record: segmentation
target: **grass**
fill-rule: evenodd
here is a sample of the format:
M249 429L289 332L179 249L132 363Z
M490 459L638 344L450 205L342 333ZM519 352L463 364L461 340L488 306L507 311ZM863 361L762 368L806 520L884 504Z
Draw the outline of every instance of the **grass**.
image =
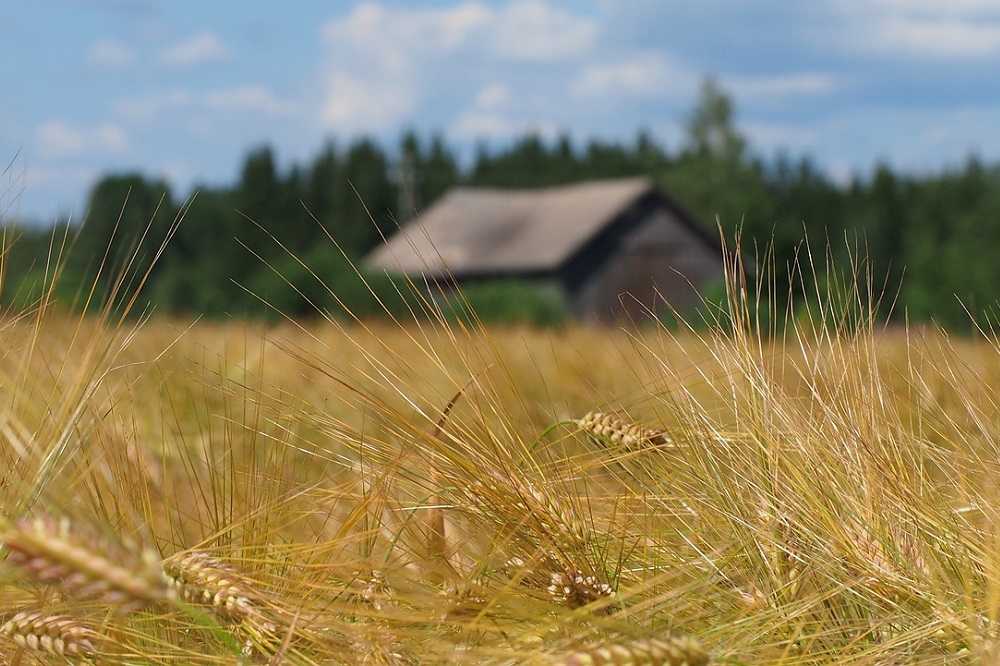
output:
M0 534L7 560L0 569L0 658L8 663L317 664L682 664L995 663L999 660L1000 556L997 506L1000 344L993 334L957 341L934 329L877 330L853 286L817 299L820 304L780 336L754 328L752 289L735 284L724 324L699 331L488 328L471 323L291 322L260 328L247 324L67 315L49 303L0 319L0 457Z

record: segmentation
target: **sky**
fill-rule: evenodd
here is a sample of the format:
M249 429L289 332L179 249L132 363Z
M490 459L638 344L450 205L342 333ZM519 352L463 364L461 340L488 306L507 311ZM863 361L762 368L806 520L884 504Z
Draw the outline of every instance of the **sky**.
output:
M580 145L590 139L627 142L645 129L670 152L684 145L684 124L706 76L712 76L736 103L735 122L756 155L768 160L780 152L808 158L839 183L870 172L877 163L918 175L962 166L971 155L988 162L1000 162L1000 0L578 0L470 0L295 2L244 0L35 0L2 3L0 24L0 218L50 223L58 217L82 218L91 186L105 174L137 171L169 182L180 197L197 187L234 184L248 150L271 144L283 165L310 160L330 138L342 145L366 135L394 150L404 130L439 134L461 155L481 142L498 147L530 131L550 139L564 132Z

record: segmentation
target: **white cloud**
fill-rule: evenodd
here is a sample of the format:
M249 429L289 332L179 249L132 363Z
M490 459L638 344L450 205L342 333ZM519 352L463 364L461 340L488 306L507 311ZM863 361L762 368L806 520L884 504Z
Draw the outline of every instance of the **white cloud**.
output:
M509 139L530 134L538 136L547 141L553 140L560 135L560 128L557 123L549 121L526 120L488 110L468 109L458 115L449 132L452 138L460 140Z
M89 4L97 6L105 6L111 8L122 8L126 7L141 8L149 6L152 4L149 0L76 0L76 2L83 4Z
M447 9L398 9L390 10L375 2L364 2L357 5L345 17L332 20L322 27L321 33L324 40L332 44L350 44L357 47L367 48L374 43L397 43L409 48L416 47L454 49L464 44L472 32L490 19L492 12L480 2L466 2Z
M205 105L209 108L233 112L256 112L270 116L287 116L294 115L295 105L279 98L262 86L244 86L215 91L205 94L203 98Z
M1000 4L993 0L955 0L951 2L938 2L934 0L839 0L835 6L846 19L844 41L851 49L926 59L970 59L996 57L1000 53Z
M322 75L324 92L320 121L334 131L367 132L393 128L410 121L409 115L430 98L432 86L453 98L468 89L472 105L484 108L509 102L516 94L504 85L483 88L476 73L501 68L513 62L551 64L581 57L593 43L599 28L593 19L554 6L543 0L520 0L496 8L478 0L471 0L445 8L425 8L406 5L390 8L375 2L364 2L323 26L320 33L328 54Z
M669 60L665 55L655 52L644 52L631 55L614 63L603 63L586 66L571 84L571 90L574 95L582 98L615 96L657 96L682 89L689 90L698 77L695 73Z
M476 94L472 105L460 112L451 124L450 133L455 137L461 139L480 139L512 136L516 134L518 129L524 127L513 120L510 115L514 106L512 102L512 92L508 84L494 83L481 88Z
M30 214L37 217L34 221L48 224L60 219L78 220L77 216L85 206L88 184L95 182L100 175L97 167L89 164L80 164L78 160L62 160L46 160L33 165L25 171L25 182L24 197L28 199L28 206L35 211L45 211Z
M406 69L409 61L423 53L436 52L451 52L467 44L474 32L490 20L492 12L479 2L467 2L448 9L395 9L391 11L376 3L366 2L358 5L343 18L330 21L321 29L321 36L333 54L354 55L364 54L365 58L384 72L400 72Z
M185 68L212 62L226 61L232 59L232 52L214 32L204 31L166 49L161 53L160 62L165 65L172 67Z
M169 89L121 99L114 104L114 109L117 115L131 122L149 123L165 112L190 107L195 104L195 95L186 89Z
M809 126L815 136L809 145L810 153L819 157L821 163L837 182L845 183L849 174L867 174L878 161L888 163L892 168L909 173L933 172L947 166L959 166L971 155L990 156L1000 151L1000 139L995 130L1000 106L993 104L974 107L937 108L934 104L925 108L859 107L848 108L820 120L812 120Z
M1000 8L995 0L950 0L946 3L939 0L846 0L846 4L851 4L861 7L880 7L886 10L918 12L945 17L950 16L980 16L986 14L998 15Z
M525 0L506 6L496 17L492 29L494 50L500 56L514 59L541 62L573 58L583 54L592 46L598 33L598 24L593 20L562 9L554 8L542 0Z
M785 124L759 122L757 123L747 123L740 126L739 130L745 135L756 149L763 149L765 153L781 149L790 149L794 148L798 151L809 151L815 146L819 137L818 129Z
M191 183L196 181L204 176L197 163L197 159L188 159L169 158L158 164L157 177L161 177L173 184L187 183Z
M474 109L470 109L461 113L456 120L452 128L452 133L455 137L465 139L479 139L490 137L506 136L515 134L517 125L509 119L498 113Z
M101 40L92 44L87 54L88 61L93 65L101 69L110 71L126 69L135 62L135 54L128 48L116 42L109 40Z
M415 96L401 86L384 85L379 82L373 82L338 71L327 78L327 93L321 109L321 121L333 129L356 133L394 129L398 123L415 105Z
M768 76L737 77L727 78L722 81L723 88L731 92L738 98L763 96L768 97L794 96L801 95L824 95L835 91L837 83L833 76L819 72L801 72L791 74Z
M479 2L468 2L446 9L388 9L377 3L366 2L356 6L344 17L330 21L321 28L321 37L327 49L327 57L322 76L324 89L319 121L336 132L356 133L392 129L405 121L417 102L419 82L422 78L433 77L434 71L428 71L428 62L445 57L456 57L452 62L463 60L453 54L469 45L475 32L489 20L492 11Z
M36 133L41 152L49 156L67 156L85 153L106 153L121 154L128 150L130 143L127 133L118 125L106 124L90 128L76 127L64 121L49 121L39 126Z
M912 17L891 17L873 28L875 48L915 55L966 58L992 57L1000 53L1000 22L989 22L981 23L974 20L941 19Z
M289 117L296 114L296 106L293 102L281 99L263 86L253 85L219 89L203 93L197 93L184 89L169 89L123 99L116 103L114 109L118 116L130 122L146 124L162 120L164 115L184 110L203 116L208 112L255 114L273 117Z
M478 107L487 109L501 106L511 98L511 92L508 86L500 83L496 83L481 89L476 96L475 102Z

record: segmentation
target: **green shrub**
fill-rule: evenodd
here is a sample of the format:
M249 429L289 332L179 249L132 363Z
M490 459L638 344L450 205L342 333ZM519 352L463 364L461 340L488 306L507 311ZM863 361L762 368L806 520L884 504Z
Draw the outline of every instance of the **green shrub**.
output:
M292 317L307 317L321 313L344 319L355 318L365 319L389 316L412 318L411 312L418 313L422 312L421 303L426 300L416 293L416 288L403 277L383 273L360 270L334 247L321 246L301 258L287 256L257 271L247 288L258 299L267 303L267 310L273 315L278 313Z
M474 319L487 323L527 323L541 327L564 325L568 318L568 310L563 298L558 292L528 283L512 280L499 280L464 286L461 291L449 297L445 309L446 317L451 320L468 322Z

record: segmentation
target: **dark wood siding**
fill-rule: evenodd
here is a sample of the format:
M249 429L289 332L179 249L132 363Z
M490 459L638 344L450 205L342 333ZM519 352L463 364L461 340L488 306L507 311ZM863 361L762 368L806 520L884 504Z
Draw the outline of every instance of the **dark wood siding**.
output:
M699 290L723 277L721 252L698 231L655 198L650 198L627 212L566 268L563 276L572 311L579 320L611 323L623 320L641 321L669 306L682 314L688 312L700 302Z

